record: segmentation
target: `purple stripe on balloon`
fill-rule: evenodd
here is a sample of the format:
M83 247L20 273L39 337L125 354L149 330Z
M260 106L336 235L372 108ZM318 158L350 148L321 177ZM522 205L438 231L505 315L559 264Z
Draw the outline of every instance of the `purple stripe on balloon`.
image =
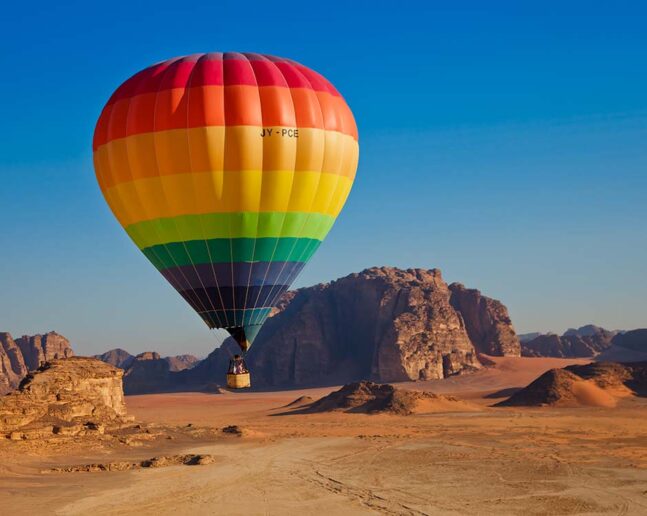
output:
M256 286L277 284L279 279L285 280L295 277L305 264L304 262L236 262L232 263L200 264L175 267L161 271L163 275L175 289L179 291L192 290L201 288L243 286Z

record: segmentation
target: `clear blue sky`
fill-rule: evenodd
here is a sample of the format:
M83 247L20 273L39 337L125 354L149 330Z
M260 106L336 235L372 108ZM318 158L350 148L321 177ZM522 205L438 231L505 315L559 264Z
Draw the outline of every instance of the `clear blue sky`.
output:
M130 2L11 2L4 6L0 26L0 250L0 329L17 334L56 330L68 336L80 353L92 353L118 346L134 351L207 354L216 342L201 321L128 240L103 201L92 169L91 142L95 121L111 92L130 75L153 62L188 53L227 50L260 52L290 57L323 73L339 88L355 113L360 132L361 161L354 189L334 229L299 279L297 287L330 280L372 265L440 268L448 281L460 281L506 303L518 331L563 331L566 327L592 322L611 328L647 327L647 9L644 2L522 2L535 7L518 7L519 2L203 2Z

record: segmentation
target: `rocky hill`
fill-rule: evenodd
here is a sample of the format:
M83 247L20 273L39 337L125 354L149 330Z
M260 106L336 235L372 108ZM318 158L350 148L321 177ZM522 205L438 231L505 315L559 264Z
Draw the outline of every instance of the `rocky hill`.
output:
M612 331L593 325L589 325L576 329L570 329L561 336L552 333L539 335L521 343L521 356L536 357L579 358L593 357L611 346L612 341L618 332Z
M35 370L47 361L60 358L66 358L74 355L73 351L68 340L55 332L50 332L43 335L23 336L14 340L9 332L0 332L0 396L17 388L21 381L29 371Z
M553 406L560 407L583 406L591 406L612 407L616 405L619 399L631 396L647 396L647 362L629 363L625 364L605 362L594 362L589 364L569 366L562 369L554 369L546 372L526 387L515 393L508 399L496 405L501 406Z

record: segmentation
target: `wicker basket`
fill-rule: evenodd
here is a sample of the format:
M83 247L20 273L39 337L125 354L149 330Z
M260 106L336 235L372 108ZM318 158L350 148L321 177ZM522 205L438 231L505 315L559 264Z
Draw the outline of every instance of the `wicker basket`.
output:
M239 374L227 373L227 386L232 389L238 389L247 388L251 387L250 374L248 372Z

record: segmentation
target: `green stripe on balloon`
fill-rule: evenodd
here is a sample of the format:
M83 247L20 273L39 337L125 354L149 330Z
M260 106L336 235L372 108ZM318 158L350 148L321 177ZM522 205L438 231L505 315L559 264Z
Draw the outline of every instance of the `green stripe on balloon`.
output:
M142 250L146 257L160 270L180 266L213 263L283 261L292 261L307 262L312 256L322 242L316 239L304 238L236 238L234 239L218 239L177 242L149 247Z
M194 215L188 215L144 221L130 225L125 229L140 249L172 242L225 238L251 238L296 237L323 240L334 223L336 217L318 213L288 212L239 212L235 213L217 213Z

